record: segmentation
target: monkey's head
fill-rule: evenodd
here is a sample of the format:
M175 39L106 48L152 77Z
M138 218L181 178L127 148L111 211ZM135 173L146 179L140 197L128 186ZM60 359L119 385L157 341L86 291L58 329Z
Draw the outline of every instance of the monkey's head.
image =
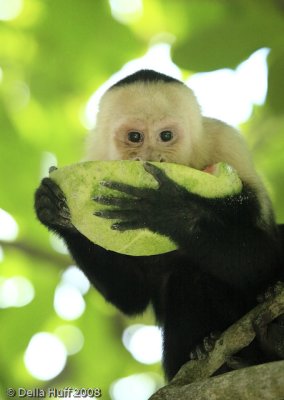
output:
M90 136L87 159L92 160L136 160L166 162L175 162L181 164L190 165L190 160L202 132L202 119L199 106L193 93L187 86L177 80L150 70L141 70L120 81L110 88L103 96L100 102L95 132Z

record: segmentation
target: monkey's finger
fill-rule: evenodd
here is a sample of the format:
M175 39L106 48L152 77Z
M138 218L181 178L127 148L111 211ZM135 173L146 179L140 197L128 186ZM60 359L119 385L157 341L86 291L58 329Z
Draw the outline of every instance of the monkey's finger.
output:
M206 358L207 356L207 355L201 345L198 345L194 350L190 352L190 359L193 360L202 360Z
M119 197L103 196L94 196L93 199L96 202L100 204L120 207L120 209L131 209L136 208L140 206L140 199L124 198Z
M131 220L133 221L122 222L118 222L114 223L111 227L111 229L123 232L123 231L132 230L142 229L147 227L145 222L136 220Z
M284 286L284 283L280 281L278 281L275 285L271 286L268 287L264 293L258 295L257 298L258 303L262 303L269 300L273 299L277 294L279 294Z
M101 211L96 211L93 213L95 216L103 218L108 219L128 220L134 217L137 213L136 211L130 210L99 210Z
M215 341L210 337L205 337L203 341L204 350L208 353L213 350L213 349L215 345Z
M139 188L126 184L118 182L108 181L101 181L100 183L101 185L113 190L114 190L133 196L139 198L143 195L141 194L147 189L143 189Z
M155 165L152 164L148 162L145 162L143 165L145 170L153 176L160 186L164 183L169 181L170 180L164 171L159 168Z
M54 197L62 201L66 201L65 195L63 193L59 186L53 181L49 178L44 178L41 183Z
M56 210L57 209L60 214L64 217L66 215L68 219L70 216L70 214L68 207L61 191L55 183L53 186L53 182L49 179L45 178L42 182L41 186L37 190L35 194L35 204L37 209L42 208L47 208Z
M197 346L196 353L197 351L197 356L198 360L203 360L207 358L208 356L208 354L205 349L201 346Z
M152 164L148 162L147 162L143 164L145 170L152 175L157 182L159 186L160 191L163 193L172 197L177 196L177 197L181 196L185 196L189 197L189 192L177 183L167 176L167 174L161 169L155 165ZM151 194L153 194L153 188Z

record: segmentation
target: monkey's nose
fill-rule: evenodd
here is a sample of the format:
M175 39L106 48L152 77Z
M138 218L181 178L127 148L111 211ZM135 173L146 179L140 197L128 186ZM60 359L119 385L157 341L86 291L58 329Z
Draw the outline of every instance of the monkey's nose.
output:
M142 161L157 162L166 162L166 161L162 156L158 156L156 157L136 157L132 160L138 161Z

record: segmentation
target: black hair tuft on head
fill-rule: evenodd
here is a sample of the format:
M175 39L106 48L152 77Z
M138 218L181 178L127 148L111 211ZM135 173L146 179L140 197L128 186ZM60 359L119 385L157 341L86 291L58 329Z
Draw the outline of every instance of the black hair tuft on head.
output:
M183 84L182 82L174 78L158 72L153 70L143 69L142 69L122 79L116 83L111 87L111 89L113 88L131 84L138 82L151 83L159 82L170 83L178 83Z

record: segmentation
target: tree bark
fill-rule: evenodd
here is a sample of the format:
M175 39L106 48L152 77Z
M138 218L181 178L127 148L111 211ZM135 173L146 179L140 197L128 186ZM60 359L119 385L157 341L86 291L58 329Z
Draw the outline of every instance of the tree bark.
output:
M151 397L150 400L228 400L284 400L284 361L279 361L241 369L238 370L183 386L171 385L164 387Z

